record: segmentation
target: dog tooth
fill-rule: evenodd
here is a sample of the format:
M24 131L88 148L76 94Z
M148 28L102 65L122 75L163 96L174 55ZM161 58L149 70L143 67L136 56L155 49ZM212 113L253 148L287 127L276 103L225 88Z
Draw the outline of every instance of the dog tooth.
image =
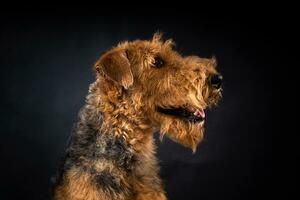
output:
M197 116L199 112L197 109L194 113L195 116Z

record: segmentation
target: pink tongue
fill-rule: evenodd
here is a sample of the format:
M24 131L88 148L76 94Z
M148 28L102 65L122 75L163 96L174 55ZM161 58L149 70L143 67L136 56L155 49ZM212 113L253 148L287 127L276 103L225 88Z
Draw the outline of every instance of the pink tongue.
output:
M197 112L197 116L198 116L204 119L205 117L205 113L203 109L198 109Z

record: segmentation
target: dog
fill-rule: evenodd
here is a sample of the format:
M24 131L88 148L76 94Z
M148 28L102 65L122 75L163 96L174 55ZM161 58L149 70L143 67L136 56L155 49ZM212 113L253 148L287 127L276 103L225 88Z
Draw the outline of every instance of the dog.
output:
M165 135L174 141L190 149L194 152L203 138L205 115L205 109L216 105L222 96L222 75L216 71L216 58L201 58L197 56L182 56L174 50L174 44L172 40L163 40L160 33L156 33L151 40L144 40L126 41L109 50L99 58L94 66L96 81L90 85L85 106L81 109L76 127L58 174L54 190L53 199L58 200L163 200L167 199L164 191L163 184L158 174L159 168L155 154L155 148L153 134L158 131L161 138Z

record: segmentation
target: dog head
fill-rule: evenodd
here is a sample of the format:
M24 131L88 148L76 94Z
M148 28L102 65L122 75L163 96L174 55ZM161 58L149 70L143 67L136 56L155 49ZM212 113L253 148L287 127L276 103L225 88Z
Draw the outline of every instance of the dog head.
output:
M118 91L115 100L116 101L120 100L119 104L126 102L130 109L134 110L134 113L138 113L139 117L147 120L151 126L159 130L161 136L166 135L174 141L190 148L195 151L197 146L203 137L205 117L205 109L217 104L221 96L222 88L222 76L216 71L216 58L209 59L196 56L191 56L183 57L173 49L173 44L172 40L162 41L160 34L155 34L151 40L138 40L131 42L123 42L100 57L95 66L97 73L97 77L102 80L105 85L106 95L113 90Z

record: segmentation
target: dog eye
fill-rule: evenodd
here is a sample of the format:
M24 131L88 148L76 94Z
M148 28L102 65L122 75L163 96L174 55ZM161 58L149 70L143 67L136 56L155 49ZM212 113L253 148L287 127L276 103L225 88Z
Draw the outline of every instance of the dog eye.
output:
M155 57L154 60L153 64L152 62L153 67L160 68L163 66L164 62L160 57Z

